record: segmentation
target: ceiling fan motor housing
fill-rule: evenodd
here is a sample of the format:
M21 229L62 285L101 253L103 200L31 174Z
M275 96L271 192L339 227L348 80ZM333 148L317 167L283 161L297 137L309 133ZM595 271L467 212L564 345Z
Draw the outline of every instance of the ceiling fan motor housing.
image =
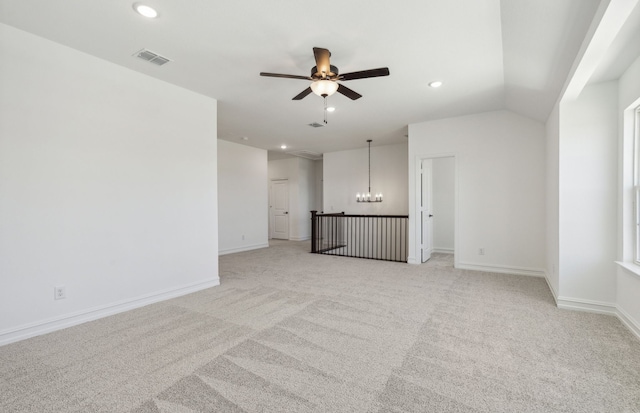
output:
M338 68L334 65L330 65L330 72L323 75L323 73L318 72L317 66L314 66L311 70L311 74L310 76L315 79L330 78L334 78L338 76L339 72Z

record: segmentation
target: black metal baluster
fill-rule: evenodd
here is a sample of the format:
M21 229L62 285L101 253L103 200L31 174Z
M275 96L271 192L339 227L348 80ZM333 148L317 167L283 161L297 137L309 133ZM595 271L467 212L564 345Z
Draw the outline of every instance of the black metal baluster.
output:
M359 230L358 249L358 257L362 258L362 245L363 231L362 218L360 217L358 218L359 226Z
M338 246L337 241L337 217L333 215L332 220L332 246L334 249L334 254L338 254L337 253L336 247Z
M367 236L365 239L366 242L367 258L371 258L370 247L371 234L370 223L371 225L370 219L369 217L365 218L365 219L367 223Z
M385 259L389 260L390 253L389 252L389 219L385 219L385 244L386 242L385 249Z
M330 214L319 214L315 211L311 211L311 252L316 253L400 262L406 262L408 255L408 216L378 215L347 215L343 212Z

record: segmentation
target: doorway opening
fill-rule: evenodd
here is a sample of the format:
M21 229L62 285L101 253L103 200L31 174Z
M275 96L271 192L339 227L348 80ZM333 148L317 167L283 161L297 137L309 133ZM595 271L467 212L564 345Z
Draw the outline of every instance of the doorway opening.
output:
M456 206L457 202L456 179L456 158L452 155L421 158L416 165L416 179L417 183L416 208L417 217L416 222L416 254L421 264L430 260L453 265L455 254L456 234Z

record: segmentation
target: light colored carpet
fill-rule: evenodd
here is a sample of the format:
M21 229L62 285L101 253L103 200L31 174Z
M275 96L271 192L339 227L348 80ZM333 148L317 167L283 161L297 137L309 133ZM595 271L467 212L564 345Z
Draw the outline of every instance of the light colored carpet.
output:
M436 254L430 262L421 266L309 254L308 242L273 242L270 248L220 257L221 286L0 348L0 412L381 412L640 412L640 342L613 317L555 309L544 279L457 270L452 267L452 256Z

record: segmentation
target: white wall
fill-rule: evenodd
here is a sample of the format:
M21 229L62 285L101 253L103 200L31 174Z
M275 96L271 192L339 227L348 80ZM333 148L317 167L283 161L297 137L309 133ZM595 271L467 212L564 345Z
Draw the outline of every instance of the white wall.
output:
M356 193L367 192L369 179L368 170L369 165L368 147L352 150L328 153L323 154L323 184L324 191L323 208L325 213L342 212L349 214L402 215L408 214L407 157L407 144L400 144L376 146L372 142L371 153L371 187L372 195L377 192L381 192L385 198L382 203L356 203Z
M267 151L223 140L218 140L218 204L219 226L218 238L220 255L259 248L268 247L268 184Z
M617 81L587 86L576 100L560 103L559 177L559 280L558 301L571 301L578 300L594 304L614 307L616 290L615 279L617 200L617 172L618 152Z
M0 270L2 285L0 292L0 344L13 341L218 284L217 253L216 136L216 101L154 79L10 27L0 24L0 75L2 92L0 96ZM54 301L54 286L66 285L66 299Z
M292 225L292 240L308 240L311 236L311 230L310 211L315 209L316 189L316 161L303 158L297 158L298 170L298 205L297 216L292 217L291 221Z
M633 199L633 182L631 177L632 149L633 121L627 117L625 123L620 125L619 139L620 147L619 153L620 173L619 179L618 210L622 212L617 223L618 235L618 260L628 262L633 260L633 234L634 220L632 211ZM632 264L626 268L619 266L616 270L616 278L617 284L616 299L617 309L624 322L640 337L640 268ZM619 114L640 104L640 58L639 56L618 81L618 102ZM627 269L631 267L634 271Z
M454 240L455 209L455 158L451 157L434 158L432 162L433 206L433 247L436 252L442 252L453 253L455 245Z
M640 267L633 263L633 240L635 228L633 213L634 191L633 187L634 117L630 109L640 104L640 56L617 80L583 86L598 63L613 72L605 74L610 78L616 78L621 62L613 62L605 52L618 31L631 40L630 34L637 30L637 19L628 17L633 3L617 1L606 5L610 18L600 22L593 37L583 48L589 56L580 60L576 66L576 77L567 81L568 91L553 111L547 123L547 278L559 307L617 315L640 338ZM630 55L626 53L617 57L625 61ZM632 22L621 30L625 18ZM619 45L611 49L615 52L622 49Z
M317 162L303 158L297 157L285 159L275 160L268 162L268 171L269 181L280 179L287 179L289 183L289 239L296 241L309 240L311 234L310 211L315 209L316 203L316 178Z
M485 270L540 276L544 275L545 255L545 131L543 124L507 111L491 112L409 125L409 188L415 188L416 178L416 161L422 158L445 155L455 155L458 188L455 259L457 268ZM409 235L410 251L409 262L418 263L418 245L416 241L416 190L409 192ZM478 255L479 248L484 248L485 255Z
M556 104L547 121L546 126L546 203L545 207L546 213L546 259L545 272L547 281L553 295L557 299L559 288L559 275L558 273L559 263L559 155L560 117L559 112L560 104Z
M315 192L314 203L311 209L319 212L323 211L323 160L319 160L314 162L315 170L315 182L314 180Z

